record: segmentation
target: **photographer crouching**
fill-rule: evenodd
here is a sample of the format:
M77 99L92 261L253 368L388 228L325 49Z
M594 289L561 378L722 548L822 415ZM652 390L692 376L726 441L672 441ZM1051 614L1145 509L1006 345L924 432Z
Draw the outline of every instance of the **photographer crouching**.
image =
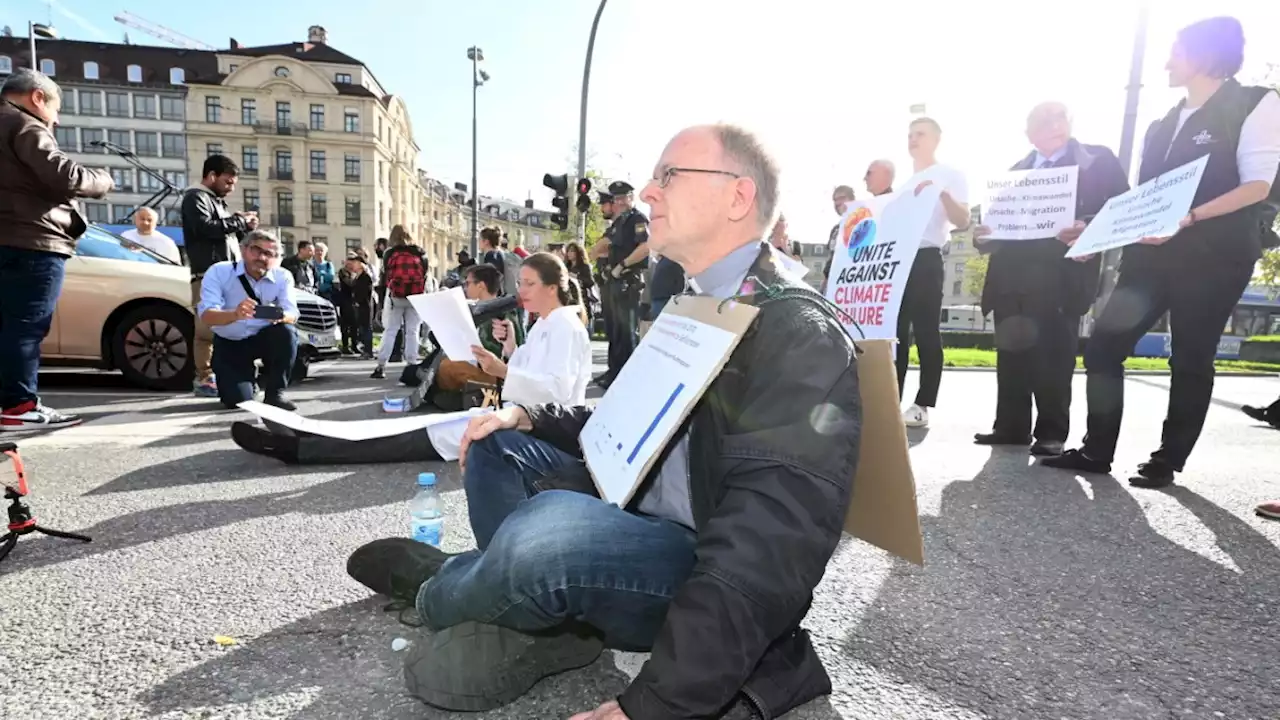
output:
M255 361L261 360L264 403L292 411L297 407L284 396L297 354L297 339L291 326L300 314L292 295L293 275L279 267L282 251L279 240L267 231L253 230L240 243L243 262L234 260L215 263L205 272L198 309L200 318L214 333L212 367L216 376L219 399L229 410L253 398L256 372Z

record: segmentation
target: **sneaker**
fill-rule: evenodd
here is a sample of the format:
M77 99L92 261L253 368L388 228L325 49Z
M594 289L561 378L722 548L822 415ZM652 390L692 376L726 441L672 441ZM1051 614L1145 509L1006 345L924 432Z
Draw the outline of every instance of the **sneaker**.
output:
M195 386L193 390L193 394L198 397L207 398L219 398L216 382L212 377L210 379Z
M603 643L599 636L584 626L568 627L532 634L494 625L468 622L439 631L413 644L405 662L404 673L407 690L413 695L431 706L453 711L482 712L503 706L522 696L544 678L593 663L603 651Z
M1280 520L1280 501L1273 501L1258 505L1255 510L1256 514L1262 517L1275 520Z
M83 419L79 415L63 413L34 401L30 401L21 405L4 410L0 415L0 431L18 431L38 429L53 429L76 426L82 423Z
M371 374L370 377L372 379L385 379L385 369L382 365L378 365Z
M290 412L296 411L297 407L296 404L290 401L281 393L264 395L264 403Z
M408 538L394 537L372 541L356 549L347 560L347 572L354 579L374 592L396 600L414 602L422 584L434 576L452 555L433 546Z
M903 413L903 420L906 427L911 428L927 428L929 423L928 414L928 409L917 405L913 404Z

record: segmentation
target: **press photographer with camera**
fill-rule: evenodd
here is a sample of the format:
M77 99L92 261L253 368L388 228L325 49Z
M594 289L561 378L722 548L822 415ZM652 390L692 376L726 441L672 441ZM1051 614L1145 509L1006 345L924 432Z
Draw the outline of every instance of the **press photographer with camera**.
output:
M240 251L243 261L232 260L215 263L205 272L198 311L200 318L214 334L212 367L218 379L218 397L226 408L233 409L243 402L253 399L256 376L255 360L263 363L261 375L266 404L292 411L297 407L284 397L297 353L297 339L291 326L300 314L292 295L294 277L279 266L283 249L275 235L262 230L252 230L242 241Z

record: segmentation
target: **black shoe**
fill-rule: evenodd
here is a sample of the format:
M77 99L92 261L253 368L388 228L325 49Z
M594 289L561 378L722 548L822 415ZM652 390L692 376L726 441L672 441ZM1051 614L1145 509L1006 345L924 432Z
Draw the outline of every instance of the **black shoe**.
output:
M1041 465L1052 468L1087 473L1106 474L1111 471L1110 463L1092 459L1085 455L1083 451L1078 449L1074 449L1057 456L1046 457L1041 461Z
M1020 438L1003 435L995 433L979 433L974 435L974 443L980 445L995 446L1004 445L1025 446L1031 444L1031 439L1027 437Z
M604 389L607 389L615 379L615 374L611 372L607 372L593 378L593 383Z
M298 437L291 435L278 435L245 422L237 421L231 425L232 440L241 448L251 453L274 458L290 464L298 464Z
M383 366L378 366L373 371L370 376L371 379L385 379L385 370Z
M1242 412L1252 419L1260 422L1269 423L1267 416L1266 409L1252 406L1245 405L1241 407Z
M467 622L422 638L412 646L405 662L404 673L408 692L429 705L448 710L471 712L482 712L503 706L522 696L543 678L591 664L602 654L603 641L588 629L561 629L533 634L529 634L494 625Z
M347 572L354 579L376 593L401 601L413 603L422 584L434 576L452 555L430 545L409 538L397 537L376 540L357 548L347 560Z
M1136 474L1130 477L1128 481L1131 486L1146 489L1157 489L1166 487L1173 484L1175 470L1163 460L1153 459L1139 465Z
M1064 443L1060 441L1052 441L1038 440L1030 447L1030 453L1035 456L1046 457L1052 457L1061 456L1064 452Z
M263 403L269 405L291 412L296 411L297 406L286 398L282 393L275 393L273 394L266 394Z

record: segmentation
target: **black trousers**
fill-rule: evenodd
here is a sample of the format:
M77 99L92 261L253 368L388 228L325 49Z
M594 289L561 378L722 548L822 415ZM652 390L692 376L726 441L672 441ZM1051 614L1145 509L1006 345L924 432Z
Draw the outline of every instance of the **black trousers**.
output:
M292 325L281 323L266 327L250 337L239 340L230 340L215 334L213 344L212 368L218 380L217 384L220 400L226 408L235 409L239 403L254 399L254 383L258 376L255 361L262 360L261 375L264 393L269 397L280 394L288 387L298 348L297 339Z
M896 366L901 400L909 362L910 342L913 337L918 350L920 369L920 383L915 400L916 405L927 408L935 407L941 379L943 363L942 339L939 328L945 276L941 251L937 248L921 248L914 261L904 290L898 317Z
M639 292L633 287L629 287L619 280L608 285L612 296L610 304L612 322L607 323L608 341L608 365L610 374L616 376L632 355L638 342Z
M298 437L298 463L306 465L335 464L372 464L439 461L441 457L432 444L426 430L415 430L395 435L358 441L345 440L296 431L266 420L266 427L273 433L279 435L294 435Z
M993 433L1001 437L1019 440L1031 436L1040 441L1065 442L1068 437L1073 376L1078 345L1079 316L1066 314L1047 298L1018 295L1001 297L994 312L997 355L997 404ZM1034 399L1036 414L1034 429L1032 423L1032 405Z
M1188 263L1158 267L1146 266L1121 271L1117 285L1096 323L1084 355L1087 370L1088 428L1083 450L1091 458L1107 462L1113 461L1123 416L1124 360L1130 356L1137 341L1167 312L1169 316L1172 350L1170 359L1171 386L1161 446L1151 457L1181 471L1201 433L1211 399L1215 374L1214 361L1224 328L1252 275L1253 263Z

